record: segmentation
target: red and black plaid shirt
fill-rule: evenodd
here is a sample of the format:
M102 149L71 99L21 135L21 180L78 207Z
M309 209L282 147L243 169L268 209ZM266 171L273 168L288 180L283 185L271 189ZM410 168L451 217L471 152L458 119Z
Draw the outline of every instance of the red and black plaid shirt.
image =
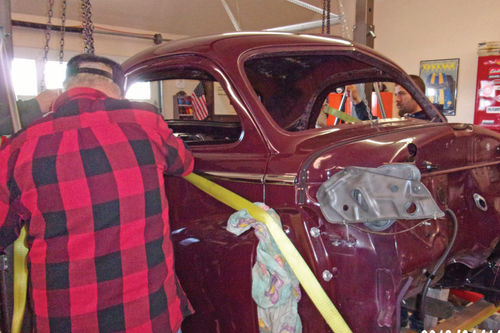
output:
M23 224L27 224L28 232L30 287L36 330L43 332L107 332L116 331L139 332L178 332L184 316L190 313L191 308L175 276L173 253L168 220L168 206L164 185L164 174L181 176L191 173L194 159L181 140L177 139L151 105L109 98L100 92L90 88L77 88L68 91L56 101L54 113L38 121L14 136L0 149L0 251L15 240Z

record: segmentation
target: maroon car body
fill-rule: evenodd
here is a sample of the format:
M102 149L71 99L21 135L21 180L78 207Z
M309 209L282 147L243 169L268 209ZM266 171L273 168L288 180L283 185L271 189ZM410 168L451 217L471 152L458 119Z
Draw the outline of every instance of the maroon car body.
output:
M169 126L186 140L195 156L195 171L254 202L264 202L279 213L286 233L302 255L348 324L354 332L399 332L401 302L420 293L427 277L422 273L432 269L450 242L454 228L448 215L418 225L419 220L399 219L381 232L374 232L364 226L330 223L324 218L316 198L317 190L328 178L349 166L376 168L382 165L404 163L416 166L422 174L422 180L441 210L451 209L457 216L458 232L450 252L432 284L482 291L490 301L499 302L499 283L494 278L498 271L500 228L500 135L473 125L448 123L433 107L399 67L372 50L338 38L284 33L231 33L215 36L173 41L140 53L124 63L128 82L162 80L166 78L211 80L219 82L236 113L238 122L168 120ZM224 230L231 209L200 191L183 179L169 177L167 184L177 274L197 313L184 321L182 332L258 332L256 305L251 298L251 268L255 261L256 238L251 232L238 237ZM387 119L340 125L329 128L313 128L326 92L332 87L361 82L386 81L397 82L406 88L434 121L423 121L412 119ZM329 332L328 327L305 293L298 306L305 332ZM283 90L270 79L280 67L282 77L295 76L296 84ZM327 282L321 277L325 270L330 271L334 277ZM321 230L319 235L311 234L312 227ZM222 141L214 137L218 133L225 133ZM291 97L296 97L294 102L286 102ZM228 139L232 130L237 134Z

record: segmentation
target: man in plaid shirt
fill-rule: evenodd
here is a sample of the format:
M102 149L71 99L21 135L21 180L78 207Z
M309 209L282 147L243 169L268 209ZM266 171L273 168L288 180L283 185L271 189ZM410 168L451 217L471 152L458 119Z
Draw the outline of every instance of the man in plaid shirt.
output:
M66 92L57 99L52 113L19 132L0 149L0 251L17 239L21 226L27 225L29 250L30 294L33 308L35 330L42 332L178 332L184 317L191 313L191 307L175 276L173 252L168 221L168 205L164 185L164 174L183 176L193 171L193 158L180 139L176 138L152 105L121 99L123 92L123 73L119 65L108 59L91 55L79 55L68 61L66 84Z

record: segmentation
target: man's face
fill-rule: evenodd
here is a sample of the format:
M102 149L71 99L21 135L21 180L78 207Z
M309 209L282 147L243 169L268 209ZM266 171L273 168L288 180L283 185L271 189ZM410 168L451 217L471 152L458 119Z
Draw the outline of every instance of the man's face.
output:
M403 87L399 85L395 85L395 93L394 91L396 101L396 105L398 109L400 118L406 114L414 113L420 110L420 107L412 97Z

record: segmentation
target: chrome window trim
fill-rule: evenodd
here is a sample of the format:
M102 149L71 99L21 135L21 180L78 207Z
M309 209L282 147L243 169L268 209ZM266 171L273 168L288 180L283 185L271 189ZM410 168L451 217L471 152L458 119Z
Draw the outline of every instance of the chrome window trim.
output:
M249 183L256 184L264 184L264 174L241 173L235 172L230 172L208 171L200 172L200 175L212 180L215 179L228 181L239 182Z
M216 179L228 181L249 183L256 184L277 185L294 186L297 182L297 175L289 173L285 174L271 174L267 175L263 174L246 173L230 172L207 171L203 172L200 172L200 175L205 177L209 179Z
M297 174L291 173L287 173L285 174L271 174L265 175L265 176L264 180L266 184L273 185L295 186L297 182Z

